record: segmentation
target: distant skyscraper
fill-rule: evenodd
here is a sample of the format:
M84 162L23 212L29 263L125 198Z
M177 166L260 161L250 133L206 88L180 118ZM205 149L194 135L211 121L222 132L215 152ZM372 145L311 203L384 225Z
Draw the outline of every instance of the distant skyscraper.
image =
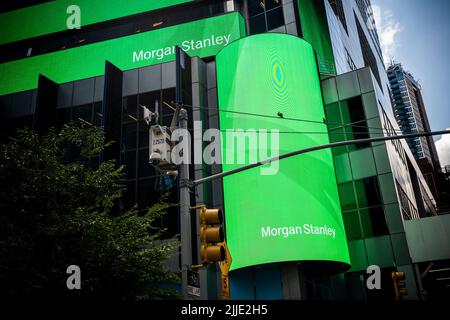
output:
M388 76L392 93L394 114L401 130L404 133L412 133L426 131L431 131L429 122L423 100L420 85L409 72L405 71L400 63L393 63L387 68ZM432 137L420 137L422 138L409 139L408 143L413 154L417 160L427 158L433 166L435 171L440 171L440 164L435 145Z

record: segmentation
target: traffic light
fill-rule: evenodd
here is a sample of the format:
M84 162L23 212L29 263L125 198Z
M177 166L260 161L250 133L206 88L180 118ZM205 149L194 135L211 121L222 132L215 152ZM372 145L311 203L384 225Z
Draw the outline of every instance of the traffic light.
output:
M224 240L224 232L221 226L224 218L220 209L208 209L205 207L201 207L200 212L200 229L201 251L201 256L202 264L204 265L225 260L226 258L226 251L223 244Z
M405 279L405 273L403 272L399 272L393 271L391 275L392 275L392 279L394 287L395 292L396 300L402 300L404 295L405 297L407 294Z

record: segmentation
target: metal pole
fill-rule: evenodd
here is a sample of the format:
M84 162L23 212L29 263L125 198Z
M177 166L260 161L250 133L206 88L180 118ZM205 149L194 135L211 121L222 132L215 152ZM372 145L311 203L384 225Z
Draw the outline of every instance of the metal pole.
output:
M423 288L423 283L421 274L420 269L418 263L414 263L414 269L417 282L418 286L418 291L420 300L426 300L424 286Z
M352 140L333 143L311 147L290 152L286 154L281 155L272 157L261 161L228 171L213 175L193 181L193 185L198 185L207 182L240 172L257 167L276 161L309 152L330 148L354 144L369 143L394 140L413 138L427 136L450 134L450 130L443 130L445 131L426 132L385 137Z
M182 290L184 299L191 299L187 291L188 280L187 275L188 269L192 264L191 232L190 209L190 192L189 169L189 161L180 165L180 174L179 178L180 188L180 222L181 244ZM188 112L184 109L180 109L179 117L180 128L187 130ZM191 150L184 150L182 151L190 153ZM183 137L183 139L187 139L189 137ZM191 145L189 141L187 145ZM187 157L191 157L189 153Z

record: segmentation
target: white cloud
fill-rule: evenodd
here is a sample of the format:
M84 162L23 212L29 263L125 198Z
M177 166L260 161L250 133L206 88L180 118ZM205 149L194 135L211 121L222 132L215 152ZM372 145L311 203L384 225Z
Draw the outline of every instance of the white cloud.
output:
M445 165L450 165L450 135L446 134L448 135L442 135L441 139L435 142L435 143L440 161L442 167L447 166ZM450 128L446 129L450 131Z
M396 21L391 10L386 10L382 12L381 8L376 5L372 5L372 9L377 29L384 58L386 64L395 57L397 48L399 47L397 39L397 35L402 31L402 27L399 22Z

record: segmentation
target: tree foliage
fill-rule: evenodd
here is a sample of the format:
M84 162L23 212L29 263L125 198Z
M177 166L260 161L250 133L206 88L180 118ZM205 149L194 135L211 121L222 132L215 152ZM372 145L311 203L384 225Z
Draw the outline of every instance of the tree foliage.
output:
M162 230L156 229L154 223L170 206L167 202L162 202L148 209L146 214L138 213L136 207L126 213L117 213L114 209L117 202L122 196L124 188L120 183L124 170L113 161L105 161L95 169L85 165L88 159L99 154L105 147L103 129L69 124L59 131L51 130L46 136L39 136L30 129L18 130L16 136L1 144L0 165L0 296L65 296L114 297L120 299L151 299L164 298L173 293L163 288L165 284L178 279L164 267L165 262L178 246L175 241L163 241L159 239ZM66 270L69 265L78 265L81 270L81 290L68 290L66 286ZM67 161L68 145L79 151L78 161Z

